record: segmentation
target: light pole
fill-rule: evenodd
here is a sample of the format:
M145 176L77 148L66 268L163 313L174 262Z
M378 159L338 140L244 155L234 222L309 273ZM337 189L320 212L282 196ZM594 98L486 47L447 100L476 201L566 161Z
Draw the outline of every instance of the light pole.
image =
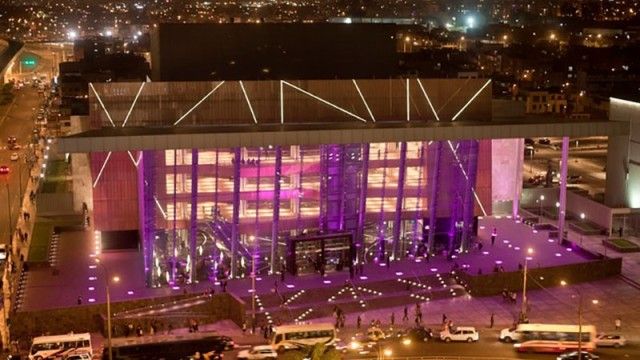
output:
M251 326L252 332L255 327L256 321L256 272L255 263L256 263L255 259L258 255L254 253L253 255L252 253L252 269L251 273L252 291L252 321Z
M108 359L113 360L112 347L112 327L111 322L112 318L111 313L111 305L109 280L109 273L106 267L101 263L99 258L96 258L96 262L102 269L104 274L105 288L106 295L107 315L107 343ZM118 283L121 279L117 276L115 276L111 279L114 283Z
M527 288L527 282L528 262L530 257L533 253L534 252L533 248L528 248L527 253L525 257L524 269L523 274L523 293L522 297L523 297L522 303L521 314L521 320L525 320L527 317L527 303L528 301L526 292Z
M578 296L578 350L577 348L578 354L578 360L582 360L582 339L583 333L582 335L583 312L583 294L578 288L573 291L575 291ZM564 287L567 287L567 282L563 280L559 283ZM600 302L596 299L592 299L592 304L596 305Z
M539 198L540 202L539 200L539 215L542 216L543 212L542 214L543 206L543 202L545 198L545 196L541 194Z

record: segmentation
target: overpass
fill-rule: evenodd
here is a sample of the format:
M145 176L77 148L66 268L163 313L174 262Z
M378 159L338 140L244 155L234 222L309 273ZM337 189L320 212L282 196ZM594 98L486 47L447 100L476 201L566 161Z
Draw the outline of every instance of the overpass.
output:
M0 83L5 83L5 75L7 71L18 57L23 50L24 44L21 42L9 39L4 39L0 38L0 41L6 41L7 45L5 49L0 54Z

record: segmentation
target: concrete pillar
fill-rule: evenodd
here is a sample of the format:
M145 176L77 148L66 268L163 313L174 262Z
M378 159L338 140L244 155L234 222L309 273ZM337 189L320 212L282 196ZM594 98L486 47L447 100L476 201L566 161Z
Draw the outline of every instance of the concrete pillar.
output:
M241 165L241 148L237 146L234 150L234 159L233 182L234 183L232 198L233 206L232 223L231 246L231 278L237 277L237 259L239 236L239 225L240 203L240 187Z
M560 197L559 199L560 205L558 217L559 242L561 242L564 237L565 226L566 210L567 186L568 159L569 145L569 137L566 136L562 138L562 153L561 157L560 178Z
M366 249L364 247L364 228L366 217L366 206L368 183L369 155L370 149L369 142L362 145L362 166L361 179L359 198L358 223L356 231L356 249L357 255L360 261L363 261Z
M437 204L438 188L439 176L440 158L442 150L442 141L436 141L432 143L433 151L429 151L429 157L433 157L429 161L430 165L428 169L428 185L430 189L429 197L428 201L429 205L429 221L428 242L427 247L430 254L433 250L435 237L437 216Z
M199 153L197 149L192 149L191 179L191 206L190 223L189 244L190 256L191 260L190 279L192 283L196 281L196 274L197 254L196 250L197 240L197 222L198 190L198 163Z
M396 202L396 211L394 219L393 238L393 259L400 259L400 238L402 217L401 219L404 194L404 187L406 170L407 142L402 142L400 146L400 156L399 163L398 180Z
M628 181L630 168L629 159L629 136L609 136L608 140L606 170L605 197L604 199L605 205L613 207L640 207L640 196L628 196L637 193L640 195L640 191L628 188ZM629 201L630 198L637 198L639 201Z
M520 200L522 192L523 180L524 152L524 139L520 139L515 139L516 145L516 164L515 175L513 180L515 184L513 189L514 191L513 195L512 208L512 218L517 219L519 215L519 208Z
M273 204L273 219L272 223L271 250L270 254L271 258L270 270L273 275L277 270L277 252L279 228L280 201L282 165L282 150L279 144L275 149L275 168L274 181Z

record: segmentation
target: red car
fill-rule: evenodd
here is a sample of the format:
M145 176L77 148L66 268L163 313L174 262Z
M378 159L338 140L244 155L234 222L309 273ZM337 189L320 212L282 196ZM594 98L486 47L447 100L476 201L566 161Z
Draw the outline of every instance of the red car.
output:
M4 175L9 174L10 170L8 166L4 165L1 165L0 168L0 175Z

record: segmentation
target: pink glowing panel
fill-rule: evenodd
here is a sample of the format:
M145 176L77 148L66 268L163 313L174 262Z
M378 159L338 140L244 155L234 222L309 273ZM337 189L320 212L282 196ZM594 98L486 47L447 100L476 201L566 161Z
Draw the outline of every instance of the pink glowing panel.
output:
M326 284L331 284L331 280L324 280L323 283Z
M384 267L386 266L386 263L379 263L379 266Z
M396 272L395 274L398 276L402 276L403 274L403 272Z
M556 240L552 239L549 239L547 241L550 243L552 243Z
M422 261L422 260L418 258L416 259L415 260L416 263L421 263Z
M360 280L366 280L369 278L366 276L360 276L360 278L359 276Z
M519 220L514 221L517 223L521 223L521 221Z
M256 281L260 281L263 279L260 277L256 277Z
M217 282L213 282L215 283L213 284L217 286L221 284L220 283L219 281L215 281Z
M485 226L480 226L479 228L483 230L484 228L485 230Z
M95 265L90 265L89 268L92 269L96 269L97 266Z
M134 292L130 290L128 291L127 292L128 295L133 295L134 293Z
M457 257L457 255L451 255L452 260L453 259L456 259Z
M571 252L572 252L572 249L571 248L567 248L566 251Z
M439 270L436 268L431 268L430 271L432 272L436 272Z
M482 254L485 255L489 255L489 252L487 251L483 251Z
M90 291L94 291L95 289L95 287L88 287L89 292Z
M504 262L500 260L496 260L495 263L499 265L503 263Z
M527 260L529 261L533 259L533 257L527 256L526 259Z
M293 288L296 287L292 284L286 284L286 287L289 288Z
M560 253L555 253L556 258L557 257L561 257L563 255Z
M512 248L513 246L510 244L508 244L508 248Z
M247 290L249 293L253 293L255 291L253 289L249 289Z
M503 240L504 245L505 244L508 244L509 242L509 240Z
M90 298L89 297L88 302L92 303L96 302L96 299L94 298Z
M534 233L538 233L538 231L534 229L533 232Z
M89 277L90 282L91 281L94 281L98 279L96 278L98 277L93 276Z
M178 286L173 286L172 289L175 290L180 290L180 287Z
M516 246L515 248L514 246L514 250L516 250L516 251L521 249L519 248L521 247Z

